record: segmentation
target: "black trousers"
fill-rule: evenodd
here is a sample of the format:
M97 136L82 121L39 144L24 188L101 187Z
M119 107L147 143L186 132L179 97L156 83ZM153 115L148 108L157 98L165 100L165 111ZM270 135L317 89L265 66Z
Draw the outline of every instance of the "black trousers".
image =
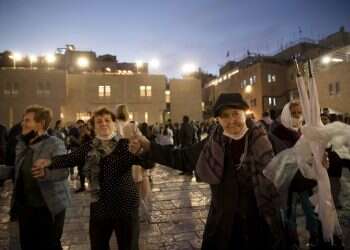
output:
M20 236L21 249L24 250L62 250L60 239L62 235L64 223L65 215L65 209L53 218L50 212L47 207L34 208L30 207L21 207L18 212L18 217Z
M91 250L110 250L109 243L112 233L115 232L117 240L119 250L139 250L139 218L138 211L129 216L125 216L118 218L103 218L99 216L94 215L93 206L90 215L90 227L89 231L90 235Z
M80 182L80 187L85 189L85 177L83 169L84 165L82 166L78 166L78 171Z

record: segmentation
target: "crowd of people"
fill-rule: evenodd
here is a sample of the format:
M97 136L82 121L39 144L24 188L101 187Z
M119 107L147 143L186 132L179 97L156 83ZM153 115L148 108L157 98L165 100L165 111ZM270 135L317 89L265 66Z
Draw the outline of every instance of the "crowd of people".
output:
M87 121L80 120L68 125L59 120L50 128L52 113L48 108L40 106L29 106L24 112L22 121L11 128L8 132L4 126L0 126L0 186L6 179L11 179L14 186L10 213L12 222L17 222L19 229L18 241L22 250L31 249L55 250L62 248L60 239L63 231L66 210L70 204L70 195L68 180L74 180L79 176L80 186L75 192L85 192L88 186L90 201L90 215L89 234L91 250L108 250L111 233L115 232L120 250L139 250L140 217L139 206L147 218L149 206L152 175L149 170L157 163L179 170L180 174L191 175L195 174L197 181L208 183L211 189L211 201L203 237L202 250L249 249L279 250L300 248L297 229L297 204L301 204L309 236L309 249L344 249L341 233L335 233L331 242L323 237L323 226L311 198L320 182L311 178L306 178L298 163L284 172L283 190L272 179L276 171L282 171L270 164L275 157L295 147L302 136L304 121L301 105L297 100L287 103L279 116L273 111L264 113L262 119L257 121L253 116L245 114L249 107L240 94L220 94L215 104L212 118L204 122L191 121L189 116L184 116L181 124L168 120L163 124L148 124L130 120L127 105L120 105L115 112L105 107L95 110L91 119ZM342 168L349 168L349 159L343 158L329 145L323 163L328 172L335 209L342 209L340 198ZM350 123L349 116L334 115L325 108L320 118L324 124L336 122Z

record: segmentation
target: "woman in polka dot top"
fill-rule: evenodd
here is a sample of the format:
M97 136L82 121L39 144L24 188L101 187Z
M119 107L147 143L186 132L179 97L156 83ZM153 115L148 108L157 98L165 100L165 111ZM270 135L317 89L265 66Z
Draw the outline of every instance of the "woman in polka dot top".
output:
M139 217L138 213L139 201L139 195L135 184L132 177L131 168L133 164L138 164L145 168L151 168L154 164L148 161L143 161L128 151L128 140L118 137L115 133L115 114L106 108L101 108L94 112L92 120L96 136L94 140L82 145L76 150L69 154L55 157L51 162L41 159L34 164L33 173L38 176L45 175L45 166L51 169L68 168L82 164L90 179L92 200L90 207L90 241L92 250L108 250L110 238L114 230L116 235L118 244L120 250L138 250L139 226Z

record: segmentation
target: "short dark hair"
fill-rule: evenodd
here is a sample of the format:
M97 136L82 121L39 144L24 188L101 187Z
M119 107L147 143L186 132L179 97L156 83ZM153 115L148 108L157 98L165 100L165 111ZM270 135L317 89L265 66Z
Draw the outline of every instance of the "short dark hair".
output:
M129 113L127 105L123 104L122 104L118 106L116 110L116 119L124 121L127 121L129 118Z
M26 114L30 113L34 113L34 118L35 122L44 122L44 127L43 125L44 130L46 130L48 129L52 119L52 110L46 107L38 105L31 105L33 106L29 106L26 108L24 113Z
M107 115L111 115L112 121L114 122L116 121L116 117L114 113L109 109L105 107L103 107L96 109L93 113L93 115L91 119L91 123L93 128L95 128L95 117L98 116Z
M183 115L183 121L184 123L188 123L189 122L189 118L186 114L184 117Z

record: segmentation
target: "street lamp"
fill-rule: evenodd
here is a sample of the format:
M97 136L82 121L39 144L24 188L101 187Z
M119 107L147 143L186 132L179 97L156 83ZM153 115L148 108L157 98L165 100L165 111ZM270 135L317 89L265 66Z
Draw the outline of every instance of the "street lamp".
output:
M247 85L244 90L244 91L246 95L248 100L249 106L251 106L251 95L253 88L251 85Z
M251 94L252 90L253 89L251 85L247 85L245 88L245 90L244 90L246 94L249 94L247 95Z
M79 68L83 69L88 68L90 63L88 59L89 58L83 57L79 57L77 61L77 66L78 64Z
M48 70L50 68L50 64L53 64L56 60L56 59L55 55L51 54L47 54L45 58L47 63L48 63Z
M30 66L31 70L33 67L33 63L36 63L38 60L37 56L33 55L31 55L29 56Z
M150 67L154 69L158 69L160 64L159 60L155 58L154 58L152 59L151 59L150 63Z
M323 64L329 64L331 61L331 57L327 56L324 56L321 60Z
M16 69L16 62L17 62L21 61L23 57L22 56L20 53L14 53L8 57L13 60L13 68Z
M136 60L137 73L139 73L139 69L141 69L143 67L144 63L142 60Z
M187 63L183 65L182 68L182 72L185 74L190 74L196 71L197 69L196 65L192 63Z

